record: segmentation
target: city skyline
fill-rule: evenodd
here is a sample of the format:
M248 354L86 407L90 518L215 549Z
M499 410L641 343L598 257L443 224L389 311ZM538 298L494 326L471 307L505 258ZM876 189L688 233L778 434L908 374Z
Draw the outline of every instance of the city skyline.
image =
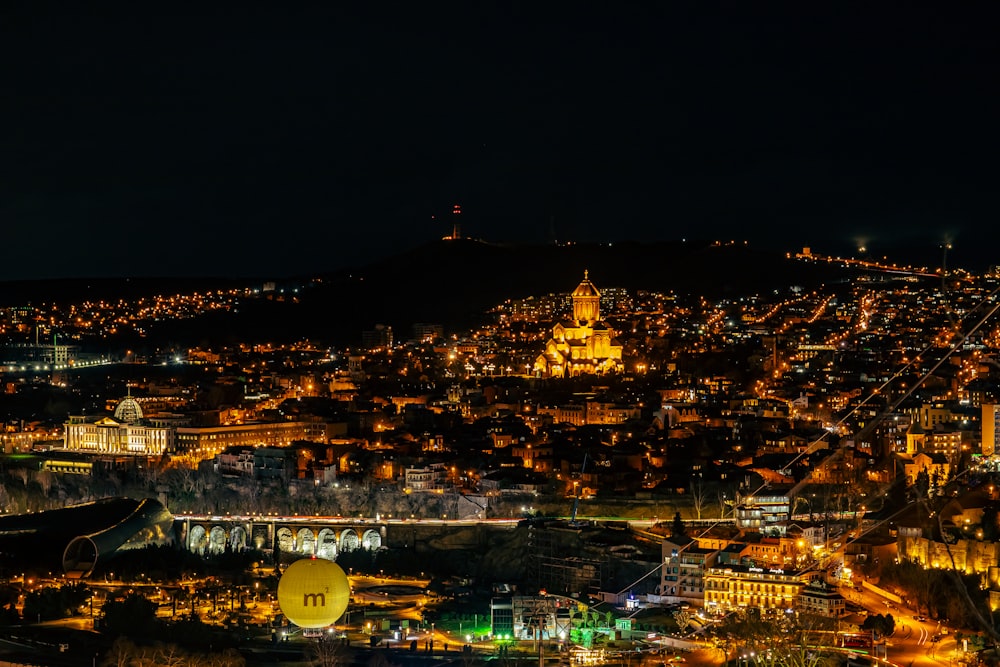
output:
M899 243L931 247L953 241L955 262L985 264L978 255L992 242L996 93L991 79L999 58L984 15L970 8L870 8L861 16L809 8L787 11L740 8L721 12L673 7L599 9L564 6L418 10L379 14L362 9L222 10L100 13L85 7L47 16L25 4L8 8L4 39L19 59L11 80L11 103L0 112L11 135L1 182L9 252L0 271L2 280L77 276L162 275L301 275L369 262L451 233L451 207L462 205L464 235L493 241L548 242L735 238L793 250L810 244L834 253L865 243L876 249Z
M82 665L122 663L146 650L111 641L118 634L229 652L226 664L263 664L295 645L319 651L328 635L347 651L387 647L384 657L461 647L464 663L506 657L522 640L568 664L613 658L611 641L633 659L696 664L841 661L853 649L912 665L937 656L972 664L1000 634L1000 397L1000 271L994 258L999 48L990 13L976 7L802 7L546 4L148 8L115 11L83 6L48 13L26 3L4 5L0 30L12 64L0 122L9 131L0 174L5 302L0 304L0 570L7 573L0 624L43 633L50 621L96 632L49 644ZM278 581L301 559L336 560L354 590L345 615L302 630ZM71 581L76 595L43 606L42 598ZM302 589L302 603L326 606L326 595ZM173 649L172 665L201 664Z
M233 562L232 573L183 577L189 586L211 588L231 578L230 616L218 616L216 600L204 597L205 625L242 636L265 654L275 649L275 613L288 614L281 599L252 614L248 599L272 601L278 572L302 558L336 560L355 584L368 578L406 580L426 592L437 579L460 582L462 603L490 622L482 632L531 640L530 625L505 622L504 610L540 609L538 599L496 596L510 590L606 605L603 625L565 622L566 643L601 650L595 632L652 652L650 632L690 650L691 664L717 664L738 649L798 654L826 646L830 665L846 650L886 652L903 664L937 653L967 660L996 634L984 619L1000 598L997 451L1000 416L1000 329L994 323L999 272L948 271L803 252L777 256L734 244L664 244L580 255L577 246L550 248L527 262L489 262L486 244L440 241L438 255L412 256L413 265L380 283L415 302L417 291L472 307L447 279L429 279L428 264L448 277L506 272L511 266L538 265L525 279L535 288L565 255L592 260L568 283L491 304L470 327L446 326L421 305L396 329L376 324L339 345L328 323L346 308L346 278L322 317L301 316L313 287L268 285L99 299L42 301L1 308L4 472L0 507L7 571L19 572L25 603L5 610L9 619L36 626L67 611L36 611L32 588L71 579L109 592L91 616L66 620L114 634L117 588L139 582L151 611L131 632L163 637L183 610L160 599L177 579L152 561ZM449 601L437 599L421 607L425 636L454 646L456 625L427 619ZM330 627L358 648L371 646L375 630L359 615ZM687 609L704 625L741 639L722 644L690 631ZM239 317L254 310L279 324L280 340ZM355 592L355 604L392 602L368 586ZM670 256L672 279L640 270ZM781 288L754 289L766 272L782 276ZM498 649L488 637L468 649L484 656ZM24 531L45 525L50 531L29 543ZM618 627L641 610L643 626ZM452 252L476 268L456 271ZM404 301L374 297L396 313ZM892 632L912 617L914 633ZM470 529L494 540L459 538ZM949 579L962 573L965 594ZM458 637L472 626L457 617ZM707 276L722 280L713 296ZM148 552L128 549L144 538Z

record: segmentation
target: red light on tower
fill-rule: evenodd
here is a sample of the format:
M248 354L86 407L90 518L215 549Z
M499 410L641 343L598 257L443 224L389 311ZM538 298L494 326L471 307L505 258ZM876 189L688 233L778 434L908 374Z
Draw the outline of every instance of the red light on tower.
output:
M461 211L461 207L459 204L455 204L452 209L453 219L453 230L452 239L456 240L461 238L460 219Z

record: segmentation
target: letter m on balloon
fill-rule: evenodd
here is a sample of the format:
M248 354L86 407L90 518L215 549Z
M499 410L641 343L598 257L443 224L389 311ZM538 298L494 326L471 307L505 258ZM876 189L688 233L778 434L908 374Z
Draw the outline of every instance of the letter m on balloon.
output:
M325 595L322 593L303 593L303 606L306 607L310 606L310 602L313 607L325 607Z

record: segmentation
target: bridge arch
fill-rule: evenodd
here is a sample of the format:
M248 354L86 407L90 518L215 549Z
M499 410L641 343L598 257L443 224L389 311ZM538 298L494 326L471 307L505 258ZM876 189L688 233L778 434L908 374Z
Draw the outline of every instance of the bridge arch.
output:
M229 541L231 551L235 552L246 550L247 546L248 538L246 529L240 525L236 525L231 531Z
M190 552L204 556L208 543L208 539L206 531L204 527L200 525L196 525L191 527L188 538L187 547Z
M363 549L374 551L382 547L382 537L379 531L373 529L369 529L364 532L361 541L361 545Z
M214 516L174 517L174 529L185 550L204 556L221 553L227 550L240 551L253 548L268 551L275 548L286 554L322 557L329 560L336 560L342 552L356 549L379 550L386 544L387 525L362 519L356 521L323 517L304 517L273 519L262 517L235 517L231 519Z
M317 556L331 561L336 560L338 551L337 546L337 536L335 531L330 528L324 528L319 531L317 540L316 551Z
M305 555L310 555L314 554L316 540L315 535L311 529L307 528L302 528L298 531L296 541L298 545L298 551Z
M276 533L276 541L281 552L286 553L290 553L294 552L294 537L291 530L287 527L280 527Z
M221 526L212 526L208 536L207 552L211 554L219 554L224 552L226 548L227 536L226 530Z
M352 528L348 528L341 533L340 542L340 552L353 551L359 549L361 545L361 541L356 531Z
M254 549L261 550L269 550L273 547L274 537L268 525L256 523L251 525L251 529L250 544L252 544Z

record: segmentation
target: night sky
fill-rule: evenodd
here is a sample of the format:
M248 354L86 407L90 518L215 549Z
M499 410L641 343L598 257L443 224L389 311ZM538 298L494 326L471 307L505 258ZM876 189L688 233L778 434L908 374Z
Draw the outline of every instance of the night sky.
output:
M3 228L0 279L135 275L279 276L337 269L377 259L449 233L451 205L462 204L465 234L493 241L592 241L733 238L782 249L844 250L863 240L875 253L892 255L897 244L936 246L947 238L955 243L954 257L985 264L997 238L1000 61L995 13L969 3L884 3L893 7L786 5L780 11L761 3L586 2L568 3L323 3L319 5L177 9L169 3L137 3L132 13L84 7L55 9L27 1L0 6L0 40L5 57L0 110L4 139L0 193Z

